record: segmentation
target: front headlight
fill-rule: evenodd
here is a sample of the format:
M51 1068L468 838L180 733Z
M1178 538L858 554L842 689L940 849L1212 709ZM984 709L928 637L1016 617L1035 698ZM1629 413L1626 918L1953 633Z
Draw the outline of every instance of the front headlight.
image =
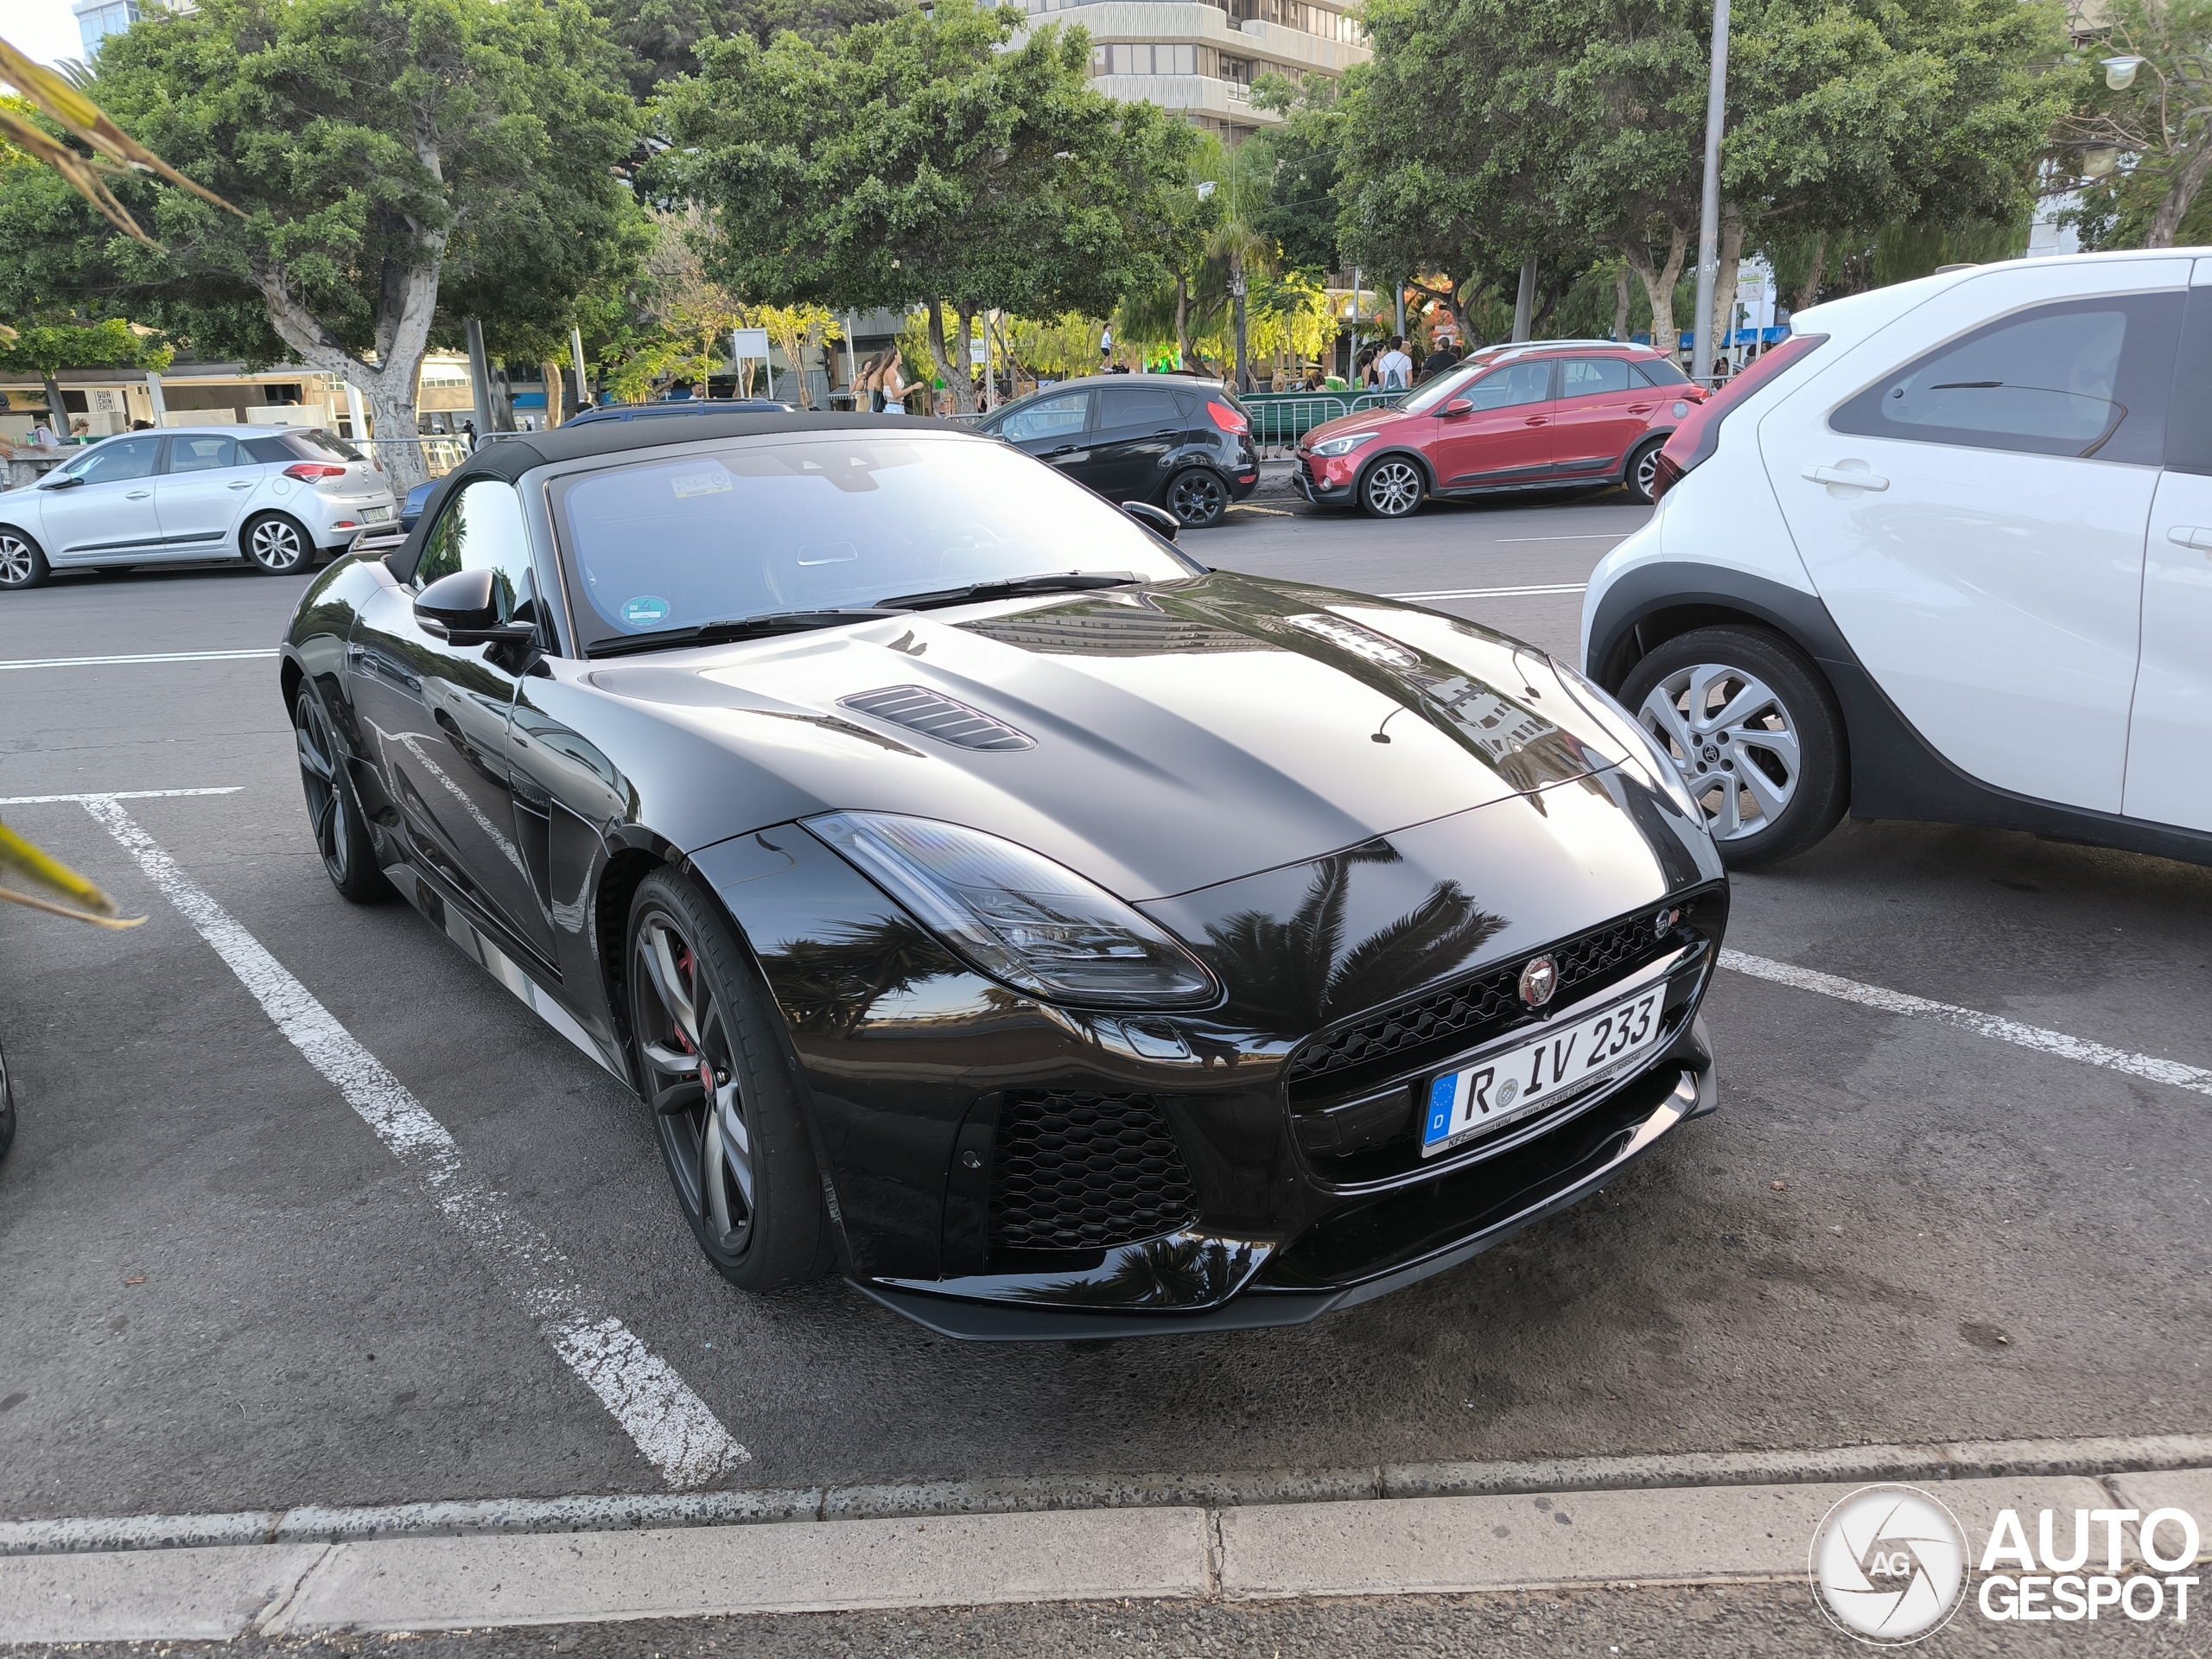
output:
M1316 454L1332 457L1344 455L1379 435L1376 432L1369 431L1348 435L1326 440L1314 446L1312 452Z
M1624 746L1630 756L1643 758L1643 769L1693 823L1705 824L1705 811L1690 794L1680 771L1666 751L1632 713L1629 713L1586 677L1554 658L1549 658L1552 668L1586 713Z
M1175 940L1131 906L1077 874L1029 849L977 830L918 817L870 812L841 812L804 820L807 827L882 887L971 964L998 980L1050 1001L1103 1007L1194 1007L1214 1001L1219 994L1211 974Z

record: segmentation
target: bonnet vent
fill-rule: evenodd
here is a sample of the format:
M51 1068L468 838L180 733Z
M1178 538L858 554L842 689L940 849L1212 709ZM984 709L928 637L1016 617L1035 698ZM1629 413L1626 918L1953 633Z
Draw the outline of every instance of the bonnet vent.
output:
M890 722L953 746L977 751L1018 751L1034 747L1033 739L990 715L945 695L923 687L906 684L859 693L839 699L841 706Z

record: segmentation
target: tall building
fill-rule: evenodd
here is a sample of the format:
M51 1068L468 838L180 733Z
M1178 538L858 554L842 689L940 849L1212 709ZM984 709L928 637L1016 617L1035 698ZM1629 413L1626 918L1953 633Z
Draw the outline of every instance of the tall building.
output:
M1029 13L1041 21L1082 25L1094 41L1092 73L1101 90L1119 99L1147 101L1179 112L1231 143L1279 118L1250 105L1249 90L1254 81L1271 71L1295 79L1317 74L1332 80L1370 56L1357 22L1337 3L1313 3L1308 0L1024 0Z
M85 59L88 63L96 54L103 40L109 35L124 32L143 14L139 0L74 0L71 9L79 23Z

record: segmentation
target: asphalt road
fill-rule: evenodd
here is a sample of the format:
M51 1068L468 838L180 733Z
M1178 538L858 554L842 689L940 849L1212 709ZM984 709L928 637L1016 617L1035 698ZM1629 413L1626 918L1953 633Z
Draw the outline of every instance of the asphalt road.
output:
M680 1376L749 1452L730 1485L1181 1471L2211 1429L2212 1233L2203 1095L1732 973L1710 998L1724 1104L1599 1198L1454 1273L1303 1330L1103 1345L964 1346L932 1338L836 1282L749 1302L712 1274L677 1216L640 1108L406 909L350 907L331 890L309 844L273 659L11 669L0 665L0 798L92 791L234 788L237 793L124 802L131 818L443 1122L507 1217L551 1241L583 1289ZM417 1183L291 1045L125 849L79 805L10 805L4 816L151 919L118 935L0 906L0 1018L23 1122L0 1180L0 1516L19 1518L655 1490L655 1471ZM2212 871L1971 830L1857 824L1793 864L1739 880L1732 944L1739 950L2198 1066L2212 1066ZM1575 584L1641 513L1614 498L1431 512L1397 526L1314 517L1266 496L1190 544L1215 564L1396 593ZM303 584L230 569L71 579L0 601L0 661L269 646ZM1457 600L1452 608L1572 653L1577 594Z

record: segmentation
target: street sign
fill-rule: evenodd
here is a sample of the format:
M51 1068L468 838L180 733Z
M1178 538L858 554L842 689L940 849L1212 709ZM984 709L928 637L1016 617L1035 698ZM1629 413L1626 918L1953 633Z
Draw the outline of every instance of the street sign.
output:
M745 328L732 330L734 357L739 359L766 359L770 353L769 333L766 328Z

